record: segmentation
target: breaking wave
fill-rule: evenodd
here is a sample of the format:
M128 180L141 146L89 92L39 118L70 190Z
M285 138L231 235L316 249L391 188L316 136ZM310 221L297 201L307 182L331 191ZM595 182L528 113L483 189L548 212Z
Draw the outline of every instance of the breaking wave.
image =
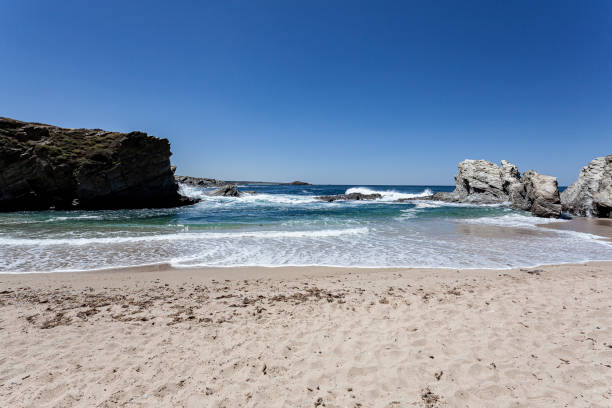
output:
M345 194L357 193L366 194L379 194L383 197L379 201L396 201L400 199L404 199L424 197L431 196L433 193L431 189L427 188L419 193L404 193L393 190L376 190L365 187L354 187L346 190Z

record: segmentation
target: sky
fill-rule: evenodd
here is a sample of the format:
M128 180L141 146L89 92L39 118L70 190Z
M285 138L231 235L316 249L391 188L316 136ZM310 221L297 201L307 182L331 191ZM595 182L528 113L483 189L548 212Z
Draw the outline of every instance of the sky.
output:
M99 1L0 0L0 116L73 128L101 128L117 131L141 130L170 140L177 174L235 180L291 181L300 180L322 184L453 184L457 163L466 158L514 162L522 172L531 169L558 177L561 186L574 182L580 169L595 157L612 153L612 1L315 1Z

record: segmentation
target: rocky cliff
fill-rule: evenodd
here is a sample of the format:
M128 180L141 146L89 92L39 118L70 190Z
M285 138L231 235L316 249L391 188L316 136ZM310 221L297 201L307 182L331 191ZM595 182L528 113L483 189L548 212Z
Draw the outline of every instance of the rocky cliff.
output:
M606 218L612 218L612 154L604 157L600 157L593 160L579 172L578 179L561 194L561 200L564 211L577 215L584 216L592 216Z
M178 187L170 166L170 145L167 139L162 139L139 132L124 133L110 132L99 129L68 129L37 123L29 123L0 117L0 211L60 209L103 209L171 207L190 204L194 201L178 194Z
M538 173L532 170L521 175L516 166L506 161L502 161L500 166L484 160L471 160L467 159L458 164L458 173L455 178L456 188L452 193L437 193L433 195L433 199L444 201L483 204L508 203L513 207L532 212L535 216L554 218L559 218L561 214L561 208L557 182L556 178Z

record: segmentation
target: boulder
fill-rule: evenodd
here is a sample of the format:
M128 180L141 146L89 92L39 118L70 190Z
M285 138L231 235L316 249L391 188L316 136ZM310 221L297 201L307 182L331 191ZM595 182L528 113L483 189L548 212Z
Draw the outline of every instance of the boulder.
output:
M324 201L331 202L339 200L373 200L382 198L382 195L377 193L370 194L354 193L348 194L340 194L336 195L320 196L316 197L316 198Z
M456 188L455 193L462 197L480 197L491 200L504 200L507 196L504 191L499 167L493 163L483 160L465 160L458 165L459 172L455 178L456 184Z
M580 171L578 178L574 183L561 193L561 202L564 211L581 216L589 216L605 218L612 218L612 154L604 157L600 157L593 160Z
M455 202L461 202L479 204L492 204L497 203L510 202L511 194L519 203L524 197L524 190L521 182L520 173L515 165L503 160L501 168L494 163L483 160L473 160L467 159L458 164L458 173L455 177L456 189L450 193L443 192L435 193L432 198L436 200Z
M173 207L196 202L180 195L170 165L170 145L167 139L162 139L139 132L124 133L110 132L99 129L68 129L37 123L29 123L7 118L0 118L0 211L63 209L103 209Z
M213 192L212 193L213 197L214 196L239 197L241 194L235 185L228 184L223 186L219 188Z
M561 203L558 189L557 178L546 175L542 175L532 170L524 173L522 178L529 206L529 211L535 216L549 218L559 218L561 215Z

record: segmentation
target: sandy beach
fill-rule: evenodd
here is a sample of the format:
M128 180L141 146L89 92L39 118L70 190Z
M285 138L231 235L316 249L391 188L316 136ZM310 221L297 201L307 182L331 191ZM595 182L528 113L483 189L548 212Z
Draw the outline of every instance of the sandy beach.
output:
M254 407L493 407L611 407L612 399L612 261L507 270L459 270L300 268L265 268L173 269L165 265L98 272L0 275L0 405L15 407L113 407L117 406Z
M285 1L95 2L2 1L0 97L0 408L574 408L612 408L612 1L543 1L327 2Z

